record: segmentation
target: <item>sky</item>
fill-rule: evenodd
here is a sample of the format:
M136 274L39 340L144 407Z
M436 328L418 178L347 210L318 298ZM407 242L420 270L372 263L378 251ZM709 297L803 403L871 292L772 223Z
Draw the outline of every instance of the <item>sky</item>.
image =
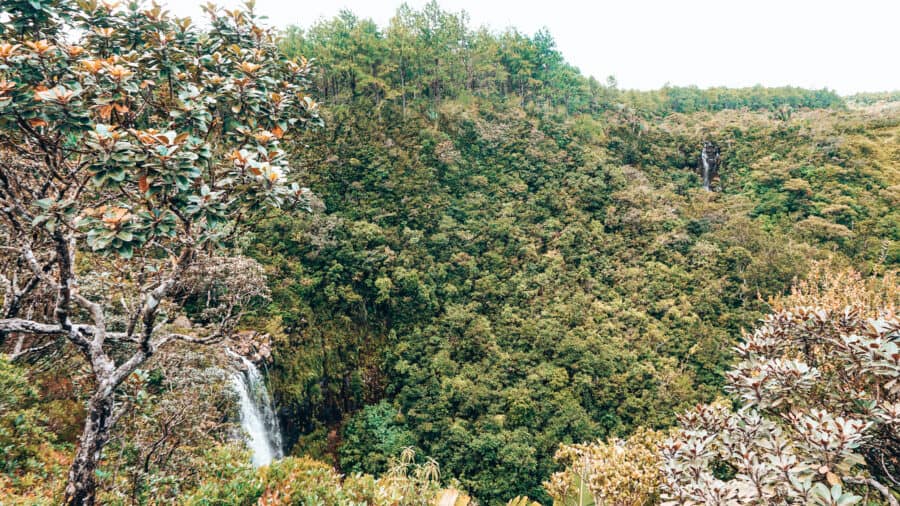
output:
M543 0L438 0L444 10L468 12L472 26L486 26L499 31L511 26L529 35L548 27L564 57L586 74L602 80L614 75L621 88L656 89L666 84L739 87L760 84L767 86L791 85L818 89L826 87L842 94L900 89L900 24L900 0ZM403 0L257 0L257 10L268 17L269 24L281 27L293 24L307 27L319 19L331 17L346 8L385 27ZM164 0L175 14L202 18L198 2L187 0ZM216 4L232 8L239 0L218 0ZM407 0L408 5L420 8L427 0Z

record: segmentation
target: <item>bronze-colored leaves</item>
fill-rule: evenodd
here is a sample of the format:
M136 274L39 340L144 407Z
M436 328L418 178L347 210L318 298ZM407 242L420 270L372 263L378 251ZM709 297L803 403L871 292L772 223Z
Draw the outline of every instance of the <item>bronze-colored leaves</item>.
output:
M246 166L249 160L249 154L244 150L235 150L229 155L229 159L233 162L235 166L240 167Z
M96 208L86 208L82 211L82 215L87 217L98 218L110 229L116 229L131 219L132 215L128 209L122 207L102 205Z
M42 57L57 47L48 41L43 39L36 41L28 41L24 44L33 52L37 54Z
M260 143L265 144L269 143L275 140L278 137L273 133L266 130L261 130L261 131L254 133L253 136L256 141Z
M105 27L107 28L102 28L96 27L98 28L94 28L93 32L100 37L109 39L114 35L115 31L113 28Z
M0 79L0 97L15 89L16 85L14 82L11 82L4 79Z
M284 97L281 93L271 92L268 97L273 106L278 107L283 103Z
M0 59L6 60L10 58L16 54L21 45L19 44L2 43L0 46Z
M36 89L35 94L35 99L38 101L43 101L54 102L63 105L67 104L80 93L73 90L69 90L60 85L50 89Z
M127 79L135 73L123 66L119 65L108 66L107 71L108 75L115 81L123 81Z
M65 53L71 58L76 58L85 52L85 48L78 45L70 45L64 47Z
M240 64L239 69L243 72L249 75L252 75L260 69L261 65L245 61Z
M111 119L113 111L121 115L123 115L129 111L129 107L127 105L116 103L109 104L100 104L93 107L98 113L100 119L107 122Z
M103 69L105 64L105 60L92 59L90 60L82 60L80 63L83 69L92 74L97 74Z
M147 175L146 174L142 174L139 178L138 182L138 186L141 193L146 193L149 189L150 187Z

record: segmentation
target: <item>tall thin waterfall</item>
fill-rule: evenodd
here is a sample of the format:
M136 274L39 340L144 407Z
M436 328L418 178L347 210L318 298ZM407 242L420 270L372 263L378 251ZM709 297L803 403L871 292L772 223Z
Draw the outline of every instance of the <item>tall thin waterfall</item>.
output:
M241 426L246 435L248 445L252 452L252 464L257 467L269 464L270 462L283 456L282 447L282 437L277 418L275 414L272 401L259 370L250 360L230 350L226 350L230 355L240 360L243 370L237 370L232 375L233 386L239 397Z
M714 142L709 141L705 141L700 156L700 164L699 171L703 179L703 186L707 191L711 191L712 182L718 175L721 160L719 148Z
M702 174L703 182L703 186L705 190L710 190L710 185L711 179L710 175L711 171L709 161L709 157L705 146L701 153Z

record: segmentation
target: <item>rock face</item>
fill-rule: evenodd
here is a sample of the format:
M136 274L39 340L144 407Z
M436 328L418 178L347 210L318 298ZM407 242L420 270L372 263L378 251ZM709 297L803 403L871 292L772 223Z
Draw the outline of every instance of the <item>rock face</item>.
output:
M271 338L270 334L253 331L240 331L233 334L229 339L228 348L232 350L239 355L256 364L269 362L272 358Z
M187 317L183 315L179 315L172 323L173 326L180 329L191 329L193 325L191 321Z
M700 157L698 171L702 177L704 190L712 191L712 182L718 177L720 164L721 160L719 147L713 142L708 140L704 142Z

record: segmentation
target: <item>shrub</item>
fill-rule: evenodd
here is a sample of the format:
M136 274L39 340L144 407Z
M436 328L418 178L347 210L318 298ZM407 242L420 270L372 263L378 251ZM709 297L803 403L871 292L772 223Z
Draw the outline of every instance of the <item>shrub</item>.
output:
M661 438L661 433L640 428L635 434L625 440L614 438L608 441L586 444L562 445L555 456L555 461L566 466L564 470L554 474L545 486L556 506L585 506L594 504L613 506L641 506L657 503L661 475L660 462L657 446Z
M827 505L852 505L863 499L847 489L871 491L896 505L898 466L900 457L900 322L894 313L899 294L894 273L869 280L852 271L838 271L818 265L807 282L798 284L790 295L773 301L774 311L736 348L740 361L728 374L728 389L738 400L740 409L734 410L723 404L703 405L680 417L680 430L662 445L664 498L671 504L791 504L799 502Z
M205 484L187 499L186 504L192 506L242 506L255 504L270 506L309 506L316 505L341 506L429 506L439 499L453 498L453 502L443 503L452 506L468 506L470 501L467 495L453 488L441 489L437 464L429 458L422 464L415 463L415 453L407 448L398 459L391 460L389 472L377 479L370 475L356 474L345 477L325 463L306 457L287 457L255 472L248 464L233 464L247 461L230 454L226 450L210 455L210 463L203 471Z

